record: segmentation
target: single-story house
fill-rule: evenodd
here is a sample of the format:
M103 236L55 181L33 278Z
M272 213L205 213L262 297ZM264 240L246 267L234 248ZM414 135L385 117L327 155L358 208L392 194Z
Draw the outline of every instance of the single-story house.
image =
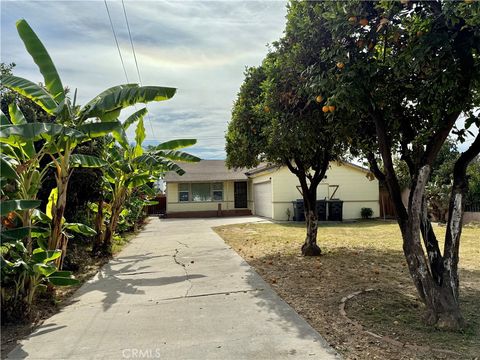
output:
M181 176L173 172L169 172L165 175L167 206L166 212L169 217L186 217L195 216L200 217L238 215L251 215L251 199L248 192L249 180L244 170L235 170L226 168L224 160L202 160L196 163L180 163L181 168L186 172Z
M171 217L244 215L251 214L262 216L276 220L287 220L289 211L292 216L294 212L293 202L302 198L298 179L285 167L262 165L254 169L228 169L223 160L203 160L197 163L183 163L179 165L187 172L182 176L172 172L167 173L165 177L167 204L167 215ZM374 217L380 216L379 203L379 185L368 170L354 164L346 162L332 162L324 178L318 187L317 200L323 200L338 199L343 201L343 219L356 219L361 217L360 210L365 207L372 208Z

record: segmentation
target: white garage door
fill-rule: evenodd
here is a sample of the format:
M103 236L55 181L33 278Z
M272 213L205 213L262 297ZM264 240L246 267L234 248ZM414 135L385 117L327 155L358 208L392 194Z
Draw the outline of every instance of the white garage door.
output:
M272 218L272 200L271 181L262 183L254 184L254 198L255 214L261 216Z

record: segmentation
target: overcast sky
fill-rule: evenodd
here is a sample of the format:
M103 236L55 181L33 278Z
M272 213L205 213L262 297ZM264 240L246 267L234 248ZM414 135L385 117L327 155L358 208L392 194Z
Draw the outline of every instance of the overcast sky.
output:
M259 65L267 52L267 45L280 37L285 26L286 1L152 1L124 0L143 84L175 87L179 90L172 100L148 105L150 116L146 119L147 141L163 141L175 138L198 138L198 144L189 151L207 159L220 159L225 157L224 146L224 135L234 99L243 80L243 73L246 66ZM1 1L1 62L16 63L15 74L37 82L43 81L40 73L26 51L15 29L15 22L21 18L26 19L45 45L59 72L64 85L72 89L77 88L79 103L83 104L106 88L126 82L122 67L103 0L79 1ZM137 75L121 1L107 1L130 82L138 82ZM136 109L123 112L123 118Z
M198 138L198 144L189 151L205 159L225 159L224 136L234 99L243 80L243 73L246 66L259 65L267 52L267 44L279 39L285 26L286 1L154 1L124 0L143 84L175 87L179 90L172 100L148 105L149 115L146 120L147 139L146 144L178 138ZM78 88L79 103L83 104L106 88L126 82L105 6L104 0L74 1L52 1L1 0L1 62L16 62L15 74L39 82L43 80L36 66L25 50L16 32L15 21L23 17L28 21L47 48L56 65L64 84L72 89ZM108 4L130 82L139 82L136 70L121 1L111 0ZM459 149L463 150L473 141L471 136ZM123 119L136 109L122 112ZM471 129L477 134L479 129Z

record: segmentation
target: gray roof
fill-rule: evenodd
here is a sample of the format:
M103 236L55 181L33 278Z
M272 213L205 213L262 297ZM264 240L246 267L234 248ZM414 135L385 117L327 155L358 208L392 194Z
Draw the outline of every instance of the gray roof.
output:
M225 160L201 160L200 162L194 163L185 163L179 162L178 165L186 172L182 177L174 172L167 172L164 179L167 182L203 182L220 181L233 180L231 181L247 180L246 169L229 169L226 167Z
M284 166L268 163L261 163L258 167L251 169L250 169L246 172L247 176L248 176L264 172L270 170L283 167ZM367 168L361 166L347 161L341 160L340 160L336 162L345 165L350 166L356 169L367 173L371 173L371 171ZM331 161L334 162L336 161Z

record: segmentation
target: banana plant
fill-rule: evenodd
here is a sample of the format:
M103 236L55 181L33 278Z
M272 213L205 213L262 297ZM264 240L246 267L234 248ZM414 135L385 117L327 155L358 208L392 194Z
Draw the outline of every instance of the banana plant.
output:
M128 147L126 136L123 128L118 120L121 110L137 103L144 103L167 100L173 97L176 92L176 88L153 86L140 86L136 84L126 84L112 87L100 93L85 105L81 106L76 105L76 90L72 103L65 90L59 75L50 56L42 43L26 21L22 19L16 23L17 31L27 50L38 67L44 79L44 85L39 85L29 80L12 75L2 75L0 79L2 85L31 100L55 118L55 123L35 123L4 125L0 128L0 142L8 143L20 139L25 142L43 139L47 142L45 146L47 154L51 157L56 171L55 175L58 194L57 200L53 207L52 229L48 245L49 250L61 249L65 240L62 234L62 221L67 198L68 182L74 168L78 166L87 167L96 167L104 165L99 160L83 155L78 155L73 153L77 145L92 138L102 136L111 133L123 147Z
M5 173L15 184L16 195L21 199L28 200L36 200L42 182L49 168L40 169L40 162L46 154L44 145L37 151L32 140L25 141L14 136L11 139L10 144L0 143L1 149L2 174L3 172L3 166L9 166L14 171ZM4 125L18 125L27 124L26 118L16 104L14 102L8 106L9 111L10 121L0 110L1 123ZM22 225L27 228L31 228L31 221L32 209L28 209L23 211L21 215L22 221ZM29 233L24 241L29 254L32 252L32 239Z
M137 122L134 144L122 148L112 139L104 155L106 161L109 165L104 170L104 176L109 185L110 207L110 220L106 227L103 243L102 253L111 254L112 239L118 224L119 219L127 197L131 195L133 189L139 189L148 193L153 191L146 185L158 179L165 171L174 171L181 175L185 172L174 161L189 162L197 162L201 160L197 157L179 150L179 149L196 144L196 139L181 139L169 141L145 151L142 145L145 139L145 129L143 119L147 112L147 108L143 108L134 113L124 122L123 127L125 131L128 127Z
M24 168L21 172L17 170L19 166L13 167L10 159L2 151L0 179L2 180L0 210L1 223L0 240L0 252L1 290L0 294L2 313L10 320L28 317L37 289L44 287L49 284L56 285L73 285L79 282L72 277L70 272L58 271L55 261L62 255L60 250L48 251L41 241L35 242L38 246L32 250L32 238L43 233L44 229L31 225L34 212L42 213L36 209L41 202L32 198L32 193L27 190L35 191L34 185L28 185L30 177L24 173L29 173L28 162L23 164ZM17 199L5 200L9 191L5 190L10 181L15 181L17 186L11 188ZM22 194L31 197L28 199L21 199ZM16 221L19 217L22 221ZM24 243L26 238L27 247ZM35 166L32 173L36 171Z

